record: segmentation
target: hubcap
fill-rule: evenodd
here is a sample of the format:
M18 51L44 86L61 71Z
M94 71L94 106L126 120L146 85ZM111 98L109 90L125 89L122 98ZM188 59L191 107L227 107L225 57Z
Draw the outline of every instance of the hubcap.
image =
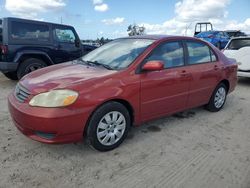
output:
M25 69L26 74L27 73L29 73L39 69L43 68L44 66L40 64L33 64L29 66Z
M226 91L224 87L220 87L217 91L215 95L214 103L216 108L221 108L223 105L225 101L226 95Z
M125 118L123 114L117 111L114 111L107 113L100 121L97 127L97 135L98 141L102 144L106 146L110 146L118 142L122 137L126 128L126 122Z

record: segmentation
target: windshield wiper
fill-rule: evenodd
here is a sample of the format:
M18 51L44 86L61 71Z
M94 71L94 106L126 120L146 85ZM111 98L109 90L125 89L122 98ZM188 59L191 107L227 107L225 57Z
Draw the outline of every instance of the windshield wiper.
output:
M97 61L84 61L88 64L95 65L104 67L105 68L109 70L113 70L114 69L110 66L105 64L102 64Z
M113 70L115 69L111 67L111 66L99 63L98 61L87 61L83 60L80 58L79 60L84 64L92 66L94 65L95 66L101 66L109 70Z

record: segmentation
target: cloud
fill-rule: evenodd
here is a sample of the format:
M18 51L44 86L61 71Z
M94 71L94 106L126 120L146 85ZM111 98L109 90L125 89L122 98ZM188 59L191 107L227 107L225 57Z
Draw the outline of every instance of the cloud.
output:
M102 4L103 2L103 0L93 0L93 4L95 5L98 4Z
M101 4L95 5L94 9L97 11L102 12L104 12L108 10L109 9L108 5L104 3L105 4Z
M247 18L244 22L240 23L239 23L236 21L228 21L224 27L222 26L225 30L240 30L244 31L249 34L250 34L250 18Z
M225 18L227 14L226 10L225 9L228 4L229 4L229 0L184 0L175 4L175 12L177 15L178 20L182 21L186 21L188 22L196 20L197 21L201 21L205 19L214 18Z
M219 30L234 29L240 29L246 32L250 33L250 18L246 19L243 23L238 23L237 21L227 20L228 11L226 9L230 2L230 0L183 0L175 3L175 16L171 19L159 24L141 23L140 26L146 27L146 34L167 34L182 35L186 34L191 36L194 32L195 23L200 22L209 21L213 24L214 28Z
M94 6L94 10L96 11L103 12L107 11L109 8L107 4L102 1L104 0L92 0Z
M63 0L45 0L41 1L33 0L6 0L5 7L11 14L24 18L28 18L32 19L36 18L39 13L44 12L57 10L62 8L67 5L65 3Z
M107 25L121 25L123 22L124 24L125 18L121 17L115 17L117 18L109 19L103 19L102 22Z

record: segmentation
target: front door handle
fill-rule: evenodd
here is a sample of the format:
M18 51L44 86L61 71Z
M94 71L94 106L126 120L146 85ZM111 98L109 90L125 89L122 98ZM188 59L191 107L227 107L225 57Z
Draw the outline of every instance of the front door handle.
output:
M184 70L183 71L182 70L180 74L182 77L186 77L190 74L186 72L188 71Z
M219 69L218 65L215 65L214 68L214 70L218 70Z
M54 44L54 49L57 50L61 49L62 48L61 44L56 44L55 46Z

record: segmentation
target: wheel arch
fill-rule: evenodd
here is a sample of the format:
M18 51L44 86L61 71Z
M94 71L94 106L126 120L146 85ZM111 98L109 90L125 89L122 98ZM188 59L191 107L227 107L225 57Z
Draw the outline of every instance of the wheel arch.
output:
M225 84L225 85L227 88L227 93L230 89L230 83L227 79L223 79L219 84L221 83Z
M19 64L28 59L31 58L39 59L43 61L49 66L49 65L53 65L54 64L52 60L47 53L38 51L23 51L25 52L21 52L17 53L16 58L15 56L14 62L18 63Z

